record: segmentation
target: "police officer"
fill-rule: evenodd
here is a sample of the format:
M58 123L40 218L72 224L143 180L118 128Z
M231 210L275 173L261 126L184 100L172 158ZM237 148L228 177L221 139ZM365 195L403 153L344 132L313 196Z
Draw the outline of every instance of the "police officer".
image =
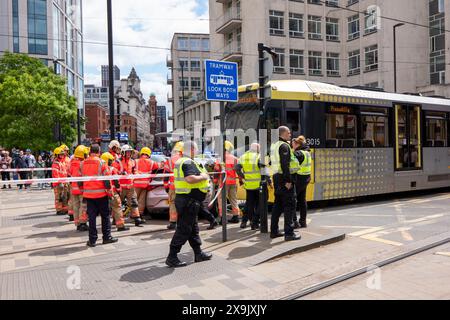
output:
M298 138L293 140L292 143L293 149L295 150L294 153L300 164L300 169L295 175L295 181L297 197L298 206L300 211L300 221L297 221L297 214L295 213L293 218L294 224L294 229L303 228L307 228L307 224L306 220L307 216L307 208L306 193L308 185L311 180L311 156L308 145L306 144L306 140L304 136L299 136Z
M109 197L112 197L112 194L110 181L88 181L82 183L83 197L87 202L87 211L89 219L89 240L86 245L89 247L95 247L97 239L96 217L100 213L102 224L103 244L117 243L118 239L111 236L111 227L109 203ZM99 158L100 154L100 147L97 143L91 146L90 155L80 166L81 174L82 177L105 176L109 175L108 165L104 161Z
M298 240L302 238L294 233L293 224L293 217L295 213L296 205L296 199L295 186L293 176L299 169L299 164L289 143L291 139L291 133L289 128L283 126L279 128L279 141L271 145L271 155L272 169L274 173L275 201L272 212L271 221L271 232L270 236L272 239L284 236L286 241ZM284 211L284 234L279 231L279 218Z
M241 156L236 167L236 171L239 176L244 182L244 187L246 191L246 211L241 223L241 228L244 229L247 227L247 223L250 219L251 225L251 229L255 230L259 229L259 222L260 218L257 208L259 201L259 197L261 180L260 159L259 151L260 147L258 143L254 143L250 146L250 150Z
M202 205L210 188L210 180L206 170L199 165L193 158L198 151L198 146L194 141L189 141L184 143L184 156L177 161L174 171L176 197L175 198L175 204L178 215L178 219L177 228L171 242L169 255L166 260L166 264L170 267L183 267L187 265L185 262L181 262L177 256L184 244L188 241L194 252L195 256L195 262L200 262L212 259L212 255L201 250L201 241L199 233L198 220L198 213L200 212Z

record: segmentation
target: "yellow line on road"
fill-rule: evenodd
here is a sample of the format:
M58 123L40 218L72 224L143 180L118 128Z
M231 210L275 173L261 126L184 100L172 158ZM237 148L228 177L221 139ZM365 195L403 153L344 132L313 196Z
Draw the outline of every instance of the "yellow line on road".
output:
M450 257L450 252L436 252L435 255L438 255Z
M344 225L340 226L323 226L321 227L328 228L340 228L357 229L362 229L373 228L370 226L355 226Z
M401 246L404 244L397 242L380 238L377 237L373 235L363 235L365 236L361 236L361 238L372 241L374 241L390 245L397 246Z
M356 237L371 233L377 232L378 231L386 229L383 227L374 227L372 228L371 228L359 231L352 233L349 234L349 236L353 236Z

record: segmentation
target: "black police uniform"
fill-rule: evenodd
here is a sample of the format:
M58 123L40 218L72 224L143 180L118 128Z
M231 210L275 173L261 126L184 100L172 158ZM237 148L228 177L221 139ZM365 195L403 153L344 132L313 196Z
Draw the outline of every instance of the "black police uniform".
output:
M279 149L280 162L282 173L278 173L273 176L275 192L275 202L272 210L271 223L271 236L281 236L278 225L280 216L284 211L284 236L289 237L294 236L293 221L293 216L295 215L296 203L295 185L290 171L291 151L289 146L285 144L282 144ZM285 187L286 183L293 183L292 187L289 190ZM280 141L286 142L281 137Z
M306 195L307 187L311 180L311 175L302 175L296 174L295 185L296 185L297 201L297 208L300 212L300 224L302 227L306 227L307 210L307 206ZM304 160L304 154L300 151L295 151L294 153L300 164L302 164ZM296 212L294 212L293 221L298 223L298 218ZM301 150L306 151L310 151L309 147L302 147Z

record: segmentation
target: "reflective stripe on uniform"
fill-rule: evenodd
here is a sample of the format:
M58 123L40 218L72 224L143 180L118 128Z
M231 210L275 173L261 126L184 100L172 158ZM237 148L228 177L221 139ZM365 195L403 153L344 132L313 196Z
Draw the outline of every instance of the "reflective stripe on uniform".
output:
M299 175L304 175L306 176L311 174L311 166L312 158L310 152L301 150L301 152L304 156L304 159L301 165L300 164L300 168L297 173Z
M283 141L279 141L271 145L270 156L272 164L271 168L272 168L274 174L279 173L283 173L282 171L279 152L280 147L284 144L285 144L289 147L290 153L290 160L289 169L291 174L294 174L298 172L300 168L300 164L295 156L293 151L291 147L287 142Z
M207 171L203 168L195 161L186 157L184 157L179 159L176 163L174 171L174 175L175 187L176 194L189 194L194 189L198 189L204 193L208 193L210 187L210 183L209 179L200 182L195 184L189 184L185 179L184 173L182 167L185 162L189 160L193 162L193 163L201 173L207 173Z

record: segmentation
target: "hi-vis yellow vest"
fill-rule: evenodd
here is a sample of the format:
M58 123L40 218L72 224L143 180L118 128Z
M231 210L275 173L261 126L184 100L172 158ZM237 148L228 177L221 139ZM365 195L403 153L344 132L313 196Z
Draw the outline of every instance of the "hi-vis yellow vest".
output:
M191 159L186 157L182 157L176 162L174 170L174 182L176 194L190 194L193 189L198 189L202 192L207 194L210 189L210 183L209 179L200 182L195 184L190 184L185 181L185 176L182 168L184 163L189 160L193 162L201 173L207 173L206 169L202 168L198 163Z
M279 141L271 145L271 167L274 174L278 174L276 173L282 174L282 170L280 160L279 150L282 145L285 144L289 147L290 153L290 158L291 158L289 167L291 175L292 174L294 174L298 172L300 168L300 165L297 158L296 158L292 149L288 143L283 141Z
M297 173L298 175L302 175L306 176L311 174L311 156L310 152L301 150L301 152L304 156L304 159L301 165L300 164L300 169Z
M261 173L260 169L259 164L260 157L258 153L250 151L248 151L240 158L238 163L242 165L244 176L244 188L247 190L255 190L260 188L261 177Z

